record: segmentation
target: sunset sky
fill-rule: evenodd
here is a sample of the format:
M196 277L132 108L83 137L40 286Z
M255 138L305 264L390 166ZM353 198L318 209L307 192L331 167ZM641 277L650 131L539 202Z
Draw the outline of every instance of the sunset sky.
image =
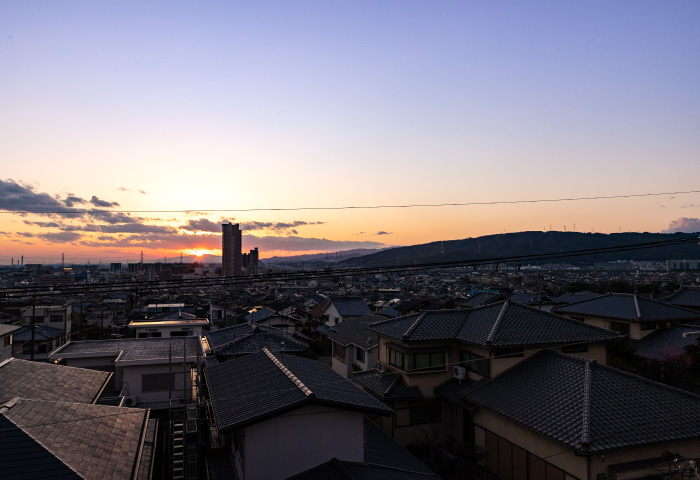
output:
M499 202L698 191L700 183L700 1L479 2L475 1L171 1L123 2L3 0L0 11L0 265L24 255L25 264L67 261L136 261L142 250L146 262L193 253L220 253L220 222L228 220L243 225L243 249L260 248L261 257L413 244L523 230L630 231L700 231L700 193L594 200L431 207L334 210L279 210L293 208Z

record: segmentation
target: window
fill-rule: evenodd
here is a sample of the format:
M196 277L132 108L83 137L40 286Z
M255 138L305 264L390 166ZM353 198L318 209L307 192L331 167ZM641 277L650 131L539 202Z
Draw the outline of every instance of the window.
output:
M495 350L494 357L503 358L512 358L523 357L524 353L523 348L500 348Z
M50 315L50 322L63 322L63 315L59 314L54 314Z
M156 392L167 391L172 387L174 391L176 388L175 378L176 374L172 373L169 377L168 373L161 373L157 374L142 374L142 393Z
M576 478L557 467L504 438L485 429L485 448L487 469L493 473L497 473L501 480L560 480Z
M468 370L476 373L484 377L490 377L490 359L467 351L461 351L461 357L462 365Z
M171 331L170 336L173 337L179 337L190 336L194 333L193 332L192 330L184 330L180 331Z
M431 423L437 423L441 422L442 409L440 404L431 404L433 405L412 406L414 407L396 409L396 427L420 425Z
M356 356L356 360L360 362L364 363L366 358L366 351L358 347L355 348Z
M654 322L641 322L641 329L642 331L649 330L655 330L656 328L656 323Z
M9 336L5 336L3 340L4 340L4 347L7 347L11 345L11 339L12 337L8 335Z
M588 352L588 344L586 343L582 343L578 344L568 345L562 346L561 351L563 353L569 353L567 354L575 353Z
M630 333L630 323L612 322L610 324L610 329L624 335L629 335Z
M389 348L389 363L407 372L415 371L438 370L443 370L446 368L445 361L445 352L405 353Z
M343 346L333 341L332 346L333 352L333 356L337 358L343 362L344 364L346 361L346 347Z

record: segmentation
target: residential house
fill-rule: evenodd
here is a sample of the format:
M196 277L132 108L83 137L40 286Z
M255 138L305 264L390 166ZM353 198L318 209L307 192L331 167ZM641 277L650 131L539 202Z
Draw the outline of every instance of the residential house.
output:
M300 343L295 340L283 330L263 325L257 325L250 323L246 323L209 332L203 338L203 351L209 357L215 357L219 362L245 355L256 353L266 348L273 352L291 353L299 353L307 350L307 346Z
M124 404L128 406L142 406L154 409L168 408L170 398L177 405L192 400L193 391L192 387L198 373L201 354L200 338L194 337L170 338L116 339L93 341L82 341L70 342L52 352L49 356L50 360L59 361L71 366L114 372L114 387L124 399Z
M229 470L235 471L238 480L267 480L282 479L301 473L335 459L344 462L365 463L365 415L392 415L390 409L320 362L290 355L277 355L265 350L228 362L207 366L205 376L211 403L212 423L214 430L213 444L219 446Z
M422 430L431 424L444 432L452 432L460 441L465 439L466 432L462 431L462 419L453 418L453 410L446 407L445 399L449 399L455 386L497 376L544 348L573 353L606 364L606 343L621 338L617 333L527 306L506 301L473 309L429 311L380 322L367 327L379 337L378 356L380 368L354 377L366 390L384 401L397 412L391 422L383 421L383 429L403 445L416 441L423 436Z
M31 306L22 308L21 319L23 325L42 325L64 331L69 339L71 331L71 319L72 305L44 305L42 306Z
M20 329L20 325L16 325L4 324L0 323L0 362L12 357L12 353L13 333Z
M372 314L370 307L359 297L347 296L341 297L331 297L323 309L323 322L326 326L331 327L343 322L344 319Z
M111 377L110 373L18 359L10 359L0 363L0 466L0 478L37 478L101 480L105 478L146 480L151 478L157 421L150 418L149 410L133 409L96 405Z
M537 479L581 480L661 478L682 479L679 468L689 467L687 460L700 456L700 396L657 383L601 364L593 360L546 350L538 353L495 378L485 379L465 387L458 394L465 401L465 423L471 431L473 442L484 450L486 467L497 476L514 480Z
M64 343L64 330L40 324L36 324L32 330L31 325L24 325L13 333L12 346L12 356L16 358L21 358L42 361L47 361L49 352L50 352Z
M202 336L204 330L210 326L209 320L205 318L197 318L192 315L192 318L160 319L137 321L131 321L128 325L129 335L136 338L162 338L192 336L197 337ZM190 314L181 314L187 316Z
M583 321L589 324L616 331L629 336L633 340L638 340L658 329L675 324L684 323L688 324L700 321L700 312L693 311L666 303L657 301L634 294L608 294L606 295L561 306L554 308L553 312Z
M689 309L696 311L700 311L700 287L696 286L684 286L671 295L660 299L660 300L668 304Z
M353 372L375 368L377 361L377 349L378 343L376 334L367 330L368 325L385 320L385 317L374 315L364 315L359 317L352 317L333 327L331 332L328 336L332 343L332 359L331 368L345 378L350 378Z

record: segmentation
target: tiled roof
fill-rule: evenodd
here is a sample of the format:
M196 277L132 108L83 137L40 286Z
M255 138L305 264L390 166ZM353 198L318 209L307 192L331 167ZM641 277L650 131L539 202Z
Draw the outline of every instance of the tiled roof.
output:
M646 336L637 342L636 355L645 358L660 361L670 360L685 354L684 347L688 345L696 345L699 337L695 336L682 337L684 333L700 331L700 326L686 325L675 325L668 328L660 329Z
M268 318L274 315L275 313L265 308L260 310L253 312L245 316L244 318L246 322L255 323L259 322Z
M479 292L474 295L464 300L460 300L460 305L465 307L474 308L499 301L503 299L503 297L500 293L484 292Z
M522 362L493 380L481 380L463 391L466 400L495 412L585 454L700 437L700 396L661 384L579 357L560 354L545 350Z
M398 304L394 306L394 309L401 314L410 312L414 310L420 309L429 304L428 300L417 298L412 298Z
M268 349L260 352L216 365L207 369L206 374L216 425L220 431L227 431L255 423L293 409L310 404L318 404L332 406L342 409L387 415L392 411L348 380L342 377L321 362L293 356L275 356Z
M366 329L371 324L386 319L383 317L372 315L364 315L359 317L353 317L346 319L341 323L332 327L332 333L328 336L332 341L344 346L351 344L355 345L361 348L366 349L377 345L377 338L375 334Z
M642 322L661 321L676 321L689 322L700 320L700 313L632 294L610 294L557 307L553 312L564 314L574 314Z
M591 292L585 293L565 293L556 297L552 299L553 303L561 305L562 304L567 304L596 298L602 296Z
M62 329L47 326L38 324L35 324L34 329L34 341L36 342L53 340L60 337L63 333ZM13 342L32 342L32 331L30 325L25 325L13 333Z
M48 356L52 359L67 358L82 358L118 356L117 363L123 363L161 360L167 363L170 358L181 362L185 352L188 359L195 358L201 346L197 337L172 337L167 338L119 339L76 341L72 341L57 349Z
M580 342L604 341L620 337L617 333L531 307L506 301L468 310L451 310L429 311L380 322L372 325L369 329L383 336L406 342L452 340L485 346L494 346L539 345Z
M265 347L273 351L294 352L301 352L307 350L306 346L294 340L279 329L262 325L242 324L207 333L206 337L213 352L218 355L241 355L259 352Z
M44 447L0 413L0 455L0 479L9 480L23 479L28 480L41 480L49 478L53 480L82 480L82 477L72 470Z
M530 293L514 293L508 297L508 301L524 304L528 304L528 305L536 303L537 295Z
M408 400L424 398L418 386L414 386L408 387L404 382L400 374L396 373L380 372L374 369L353 373L352 380L383 401Z
M680 290L669 296L660 300L672 305L686 307L696 308L700 307L700 288L694 287L682 287Z
M31 437L64 464L86 479L131 479L139 456L144 427L148 418L148 410L72 403L39 401L20 399L9 408L0 408L0 414Z
M98 397L112 374L93 370L15 359L11 359L8 361L0 364L0 402L8 401L14 397L42 400L62 401L78 403L93 403Z
M4 324L0 323L0 337L7 335L16 331L21 327L18 325Z
M359 297L332 297L331 301L340 315L340 316L345 317L359 316L361 315L372 314L372 312L368 305Z
M379 312L379 315L386 317L392 318L396 318L399 317L399 312L392 306L393 307L388 307L384 309Z
M330 304L330 299L325 299L317 304L309 311L309 315L316 318L322 318L324 314L326 309Z

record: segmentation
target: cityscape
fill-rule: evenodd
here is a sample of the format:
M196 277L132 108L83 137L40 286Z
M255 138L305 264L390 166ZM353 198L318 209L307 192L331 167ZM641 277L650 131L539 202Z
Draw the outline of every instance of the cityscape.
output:
M229 480L683 480L700 476L700 86L700 3L691 0L564 3L387 0L350 2L181 2L6 2L0 3L0 347L0 479Z

